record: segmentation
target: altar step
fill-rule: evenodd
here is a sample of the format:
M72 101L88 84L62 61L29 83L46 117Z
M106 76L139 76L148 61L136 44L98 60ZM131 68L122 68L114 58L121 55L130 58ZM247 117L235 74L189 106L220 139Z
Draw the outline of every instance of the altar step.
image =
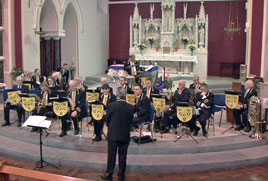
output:
M251 139L244 135L230 136L214 138L212 136L207 139L203 137L198 137L199 144L197 144L191 139L174 142L173 140L157 141L154 143L149 143L139 146L131 141L129 149L127 170L130 172L157 173L162 172L166 173L173 172L180 172L199 171L239 167L267 163L268 159L268 150L267 140L258 141ZM72 167L77 168L91 169L104 171L106 169L107 151L107 142L104 141L92 144L92 139L88 138L78 137L70 135L60 138L55 134L51 134L44 138L44 144L43 148L44 160L55 165ZM19 129L15 127L8 127L6 128L0 128L0 153L3 154L35 162L39 160L39 134L31 133L23 128Z

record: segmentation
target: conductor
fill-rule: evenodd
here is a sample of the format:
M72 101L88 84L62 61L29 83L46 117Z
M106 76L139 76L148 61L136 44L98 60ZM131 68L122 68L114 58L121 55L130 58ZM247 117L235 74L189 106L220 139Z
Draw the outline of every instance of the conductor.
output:
M102 180L113 180L113 171L115 166L116 160L116 155L118 150L119 156L119 174L118 172L119 180L121 181L125 180L126 163L127 157L127 152L130 140L130 129L131 123L133 118L134 110L133 106L127 103L124 99L124 97L120 97L117 101L110 103L107 108L107 118L106 118L108 129L108 133L107 137L108 141L108 149L107 168L106 173L101 175Z

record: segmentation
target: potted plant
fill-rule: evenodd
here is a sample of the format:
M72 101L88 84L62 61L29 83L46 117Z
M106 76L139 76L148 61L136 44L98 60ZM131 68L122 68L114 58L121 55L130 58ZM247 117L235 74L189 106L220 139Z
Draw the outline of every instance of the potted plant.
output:
M75 73L76 69L76 67L72 66L68 68L70 69L69 70L71 74L71 80L75 79L74 78Z
M189 42L189 38L187 37L183 37L182 36L181 41L184 45L184 50Z
M137 46L140 50L141 55L142 53L142 51L146 48L145 44L138 44Z
M18 69L15 67L13 67L10 73L12 78L12 80L16 80L16 77L22 75L24 72L22 68L18 68Z
M194 49L195 51L197 49L197 45L193 44L189 44L189 48L191 51L191 56L193 56Z
M153 45L155 41L154 37L148 37L147 40L149 42L150 46L150 48L152 48L152 44Z

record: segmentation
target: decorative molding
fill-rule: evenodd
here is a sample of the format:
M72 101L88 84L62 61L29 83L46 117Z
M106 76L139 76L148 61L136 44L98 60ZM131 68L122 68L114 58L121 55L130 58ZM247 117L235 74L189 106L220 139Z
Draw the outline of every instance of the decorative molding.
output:
M112 4L135 4L136 2L141 3L160 3L163 1L161 0L145 0L133 1L127 0L129 1L110 1L107 3ZM204 2L211 2L226 1L248 1L246 0L204 0ZM200 0L175 0L175 2L200 2Z

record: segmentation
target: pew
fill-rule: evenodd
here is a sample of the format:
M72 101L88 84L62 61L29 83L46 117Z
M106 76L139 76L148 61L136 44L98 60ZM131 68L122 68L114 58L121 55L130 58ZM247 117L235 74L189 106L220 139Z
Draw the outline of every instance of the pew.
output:
M0 164L0 181L19 181L19 179L15 178L10 178L10 175L18 176L22 177L35 179L47 181L89 181L85 179L76 178L67 176L65 176L54 174L38 171L25 169L23 168L19 168L11 166L10 167L6 161L1 161Z

